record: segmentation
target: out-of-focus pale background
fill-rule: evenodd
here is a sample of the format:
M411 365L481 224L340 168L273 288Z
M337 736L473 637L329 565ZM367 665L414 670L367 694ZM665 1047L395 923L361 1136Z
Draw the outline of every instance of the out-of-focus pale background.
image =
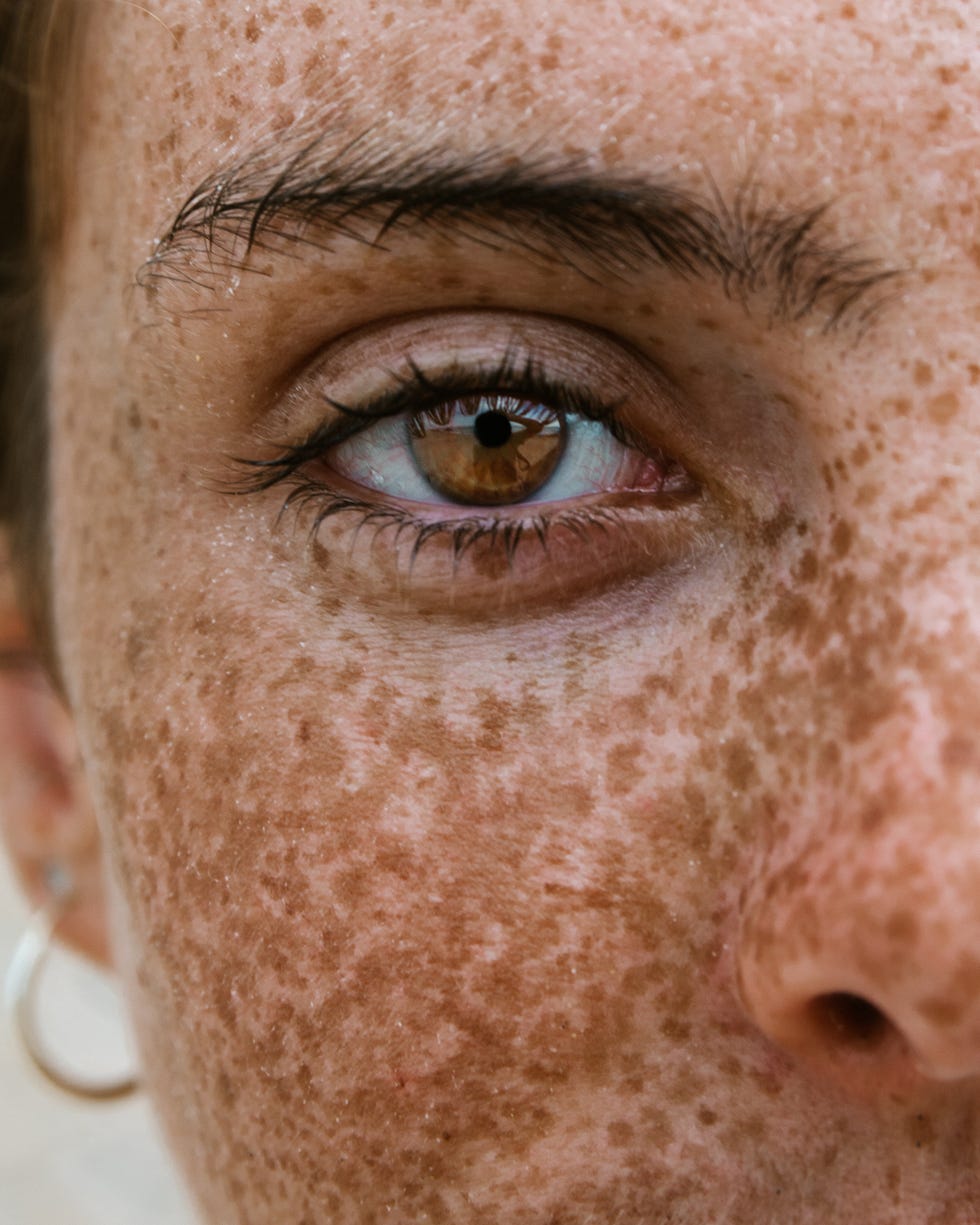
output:
M5 1013L0 1022L0 1225L196 1225L194 1217L161 1144L147 1102L140 1096L118 1104L78 1103L48 1085L25 1060ZM124 1070L129 1064L124 1032L120 1029L118 1000L107 982L74 959L58 955L45 975L40 1005L45 1039L77 1073L95 1077ZM0 964L5 971L28 914L0 852Z

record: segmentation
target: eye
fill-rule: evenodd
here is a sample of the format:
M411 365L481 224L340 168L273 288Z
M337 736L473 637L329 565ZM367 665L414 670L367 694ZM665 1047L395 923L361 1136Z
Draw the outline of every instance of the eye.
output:
M500 393L486 393L450 399L403 419L381 421L331 450L323 459L332 471L366 488L415 503L483 507L559 502L606 492L661 492L670 478L679 492L682 474L662 456L659 461L614 439L608 424L533 399Z
M490 311L431 314L373 326L333 346L285 395L265 433L274 437L277 422L300 436L297 441L275 444L271 455L241 460L249 475L232 490L257 493L281 485L288 489L283 509L304 517L322 564L343 565L355 590L444 610L466 606L481 612L597 592L617 581L678 571L709 536L703 485L678 456L691 432L686 408L657 369L606 334L563 320Z

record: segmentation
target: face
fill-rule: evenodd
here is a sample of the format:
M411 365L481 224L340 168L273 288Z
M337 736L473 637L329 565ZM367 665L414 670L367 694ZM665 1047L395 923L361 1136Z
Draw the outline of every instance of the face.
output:
M475 4L159 1L152 17L135 5L98 6L87 43L69 227L51 289L55 625L67 691L104 839L118 956L138 1029L147 1082L205 1218L217 1222L830 1222L844 1219L964 1225L980 1216L980 853L978 449L980 402L975 4L790 2Z

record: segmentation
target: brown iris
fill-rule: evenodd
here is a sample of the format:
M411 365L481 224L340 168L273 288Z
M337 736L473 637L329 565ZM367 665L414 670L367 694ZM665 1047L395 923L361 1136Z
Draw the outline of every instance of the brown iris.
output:
M421 473L436 491L458 503L488 506L517 503L533 495L544 486L553 473L565 446L566 424L562 416L539 403L508 396L471 396L450 401L420 413L408 425L413 457Z

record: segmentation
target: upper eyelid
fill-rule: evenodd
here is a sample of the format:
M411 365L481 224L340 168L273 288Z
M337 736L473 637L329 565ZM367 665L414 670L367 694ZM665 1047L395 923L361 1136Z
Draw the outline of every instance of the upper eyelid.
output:
M476 363L470 366L455 363L433 373L427 372L413 358L406 362L411 375L388 371L393 384L389 390L373 397L371 409L360 409L325 396L327 404L342 414L367 421L411 411L423 411L453 396L481 394L512 394L522 388L536 388L539 395L565 399L567 410L598 419L611 413L616 406L568 385L560 385L530 354L520 370L514 367L509 354L493 365Z
M545 382L548 370L559 367L582 369L587 360L603 370L603 378L621 384L641 378L665 383L666 376L659 366L620 335L581 319L522 309L476 307L472 308L434 308L399 317L379 320L334 339L292 384L297 398L308 401L318 393L343 405L351 399L381 399L389 395L396 405L399 385L413 386L417 396L420 383L427 378L446 384L454 373L461 387L480 391L479 382L485 380L488 388L504 388L508 380L524 377L525 382ZM349 385L352 371L360 377L367 368L375 371L368 390L353 396L336 389ZM428 358L417 356L429 346L438 354ZM376 353L387 341L389 357ZM599 382L595 374L579 382ZM377 386L386 380L389 386L384 393ZM326 394L318 390L326 385L332 389Z

